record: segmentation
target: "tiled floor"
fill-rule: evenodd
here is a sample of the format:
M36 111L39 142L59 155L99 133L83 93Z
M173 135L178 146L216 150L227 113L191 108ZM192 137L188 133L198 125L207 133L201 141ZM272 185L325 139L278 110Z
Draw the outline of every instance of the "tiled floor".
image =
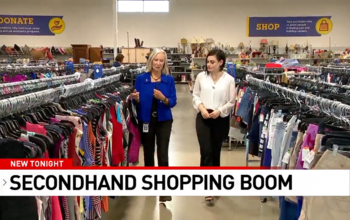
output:
M274 220L278 219L279 210L278 205L275 201L269 201L263 204L260 201L260 197L218 197L214 207L207 207L202 197L173 197L173 200L165 205L159 203L157 197L122 197L114 200L110 198L109 205L109 212L104 214L103 220L192 220L196 218L203 220ZM195 112L192 106L192 100L187 85L177 85L178 104L173 110L174 119L173 130L170 145L170 166L195 166L199 165L199 148L195 133ZM222 165L233 166L245 166L245 158L244 149L236 149L228 152L227 147L223 147L221 159ZM140 154L140 165L142 165L142 151Z

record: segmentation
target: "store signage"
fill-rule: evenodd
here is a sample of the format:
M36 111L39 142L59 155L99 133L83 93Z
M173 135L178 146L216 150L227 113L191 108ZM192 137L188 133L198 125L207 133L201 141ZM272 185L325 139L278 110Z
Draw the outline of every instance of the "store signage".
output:
M325 35L331 32L333 27L331 16L310 16L306 17L247 17L247 37L289 37L293 36L296 37L319 36Z
M53 36L57 34L61 34L65 29L65 23L63 20L63 16L41 16L19 15L0 15L0 35L36 35L49 36Z

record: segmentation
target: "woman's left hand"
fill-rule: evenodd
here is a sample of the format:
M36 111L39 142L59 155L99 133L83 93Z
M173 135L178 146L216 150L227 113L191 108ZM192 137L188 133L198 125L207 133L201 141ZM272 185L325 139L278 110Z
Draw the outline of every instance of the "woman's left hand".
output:
M219 117L221 113L219 110L214 110L213 112L209 114L209 117L215 119Z
M162 94L162 92L156 89L154 89L154 97L159 100L164 101L166 97Z

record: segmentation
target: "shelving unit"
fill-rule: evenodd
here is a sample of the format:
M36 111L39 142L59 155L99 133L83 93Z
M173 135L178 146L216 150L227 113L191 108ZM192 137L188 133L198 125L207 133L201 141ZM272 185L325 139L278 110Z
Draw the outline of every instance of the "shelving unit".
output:
M168 53L168 61L170 74L174 77L175 81L175 83L180 84L188 84L189 74L191 74L191 70L190 72L189 66L191 63L191 54L173 53Z

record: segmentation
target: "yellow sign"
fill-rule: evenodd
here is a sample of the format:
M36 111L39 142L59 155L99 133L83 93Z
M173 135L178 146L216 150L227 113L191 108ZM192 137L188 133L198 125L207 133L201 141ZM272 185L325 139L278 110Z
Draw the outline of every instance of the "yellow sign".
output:
M6 17L0 16L0 24L28 24L33 25L34 23L34 18L30 17L23 17L25 18L19 17Z
M49 23L49 28L51 32L55 34L59 34L63 33L63 32L65 29L65 23L61 18L55 17L51 19Z
M331 32L333 27L333 23L332 23L331 19L327 18L323 18L319 19L316 23L316 26L315 27L317 32L322 35L325 35Z

